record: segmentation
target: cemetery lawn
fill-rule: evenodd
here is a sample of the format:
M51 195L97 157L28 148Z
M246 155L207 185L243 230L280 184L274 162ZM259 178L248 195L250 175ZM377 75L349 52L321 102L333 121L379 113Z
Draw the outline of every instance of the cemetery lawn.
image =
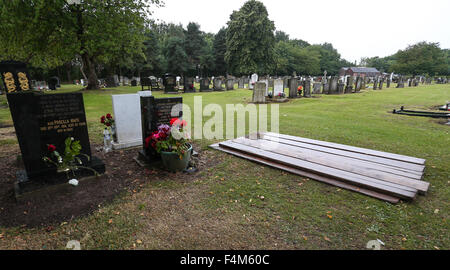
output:
M411 202L402 202L395 205L257 164L210 149L208 145L219 140L195 141L195 147L201 157L199 163L201 170L195 175L172 174L139 168L132 159L136 149L116 153L111 157L104 157L109 177L120 177L140 184L121 189L115 199L96 205L85 215L36 226L0 226L0 249L65 249L68 240L80 240L82 249L365 249L367 241L379 239L386 244L381 249L450 249L449 217L450 205L450 126L443 124L444 120L396 115L389 112L403 105L408 109L431 110L450 100L450 84L398 89L392 88L379 91L368 90L358 94L337 95L306 99L296 99L280 105L280 133L345 144L423 158L427 160L424 180L431 183L429 193ZM120 87L115 89L92 91L83 91L91 142L98 146L102 141L100 116L112 111L111 94L135 93L140 87ZM20 154L5 96L0 96L0 161L13 160ZM226 92L183 94L183 101L192 107L194 95L202 95L204 106L214 102L225 108L226 104L249 103L252 91L240 89ZM61 91L79 91L79 87L64 85ZM119 164L115 156L127 157ZM154 91L156 97L169 96ZM0 213L5 210L0 204Z

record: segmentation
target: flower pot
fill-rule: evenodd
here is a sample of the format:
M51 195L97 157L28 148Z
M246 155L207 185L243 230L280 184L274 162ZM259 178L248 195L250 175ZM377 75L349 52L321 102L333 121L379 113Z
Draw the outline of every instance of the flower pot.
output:
M173 152L165 152L161 151L161 156L163 164L168 171L175 172L182 171L186 169L189 163L191 157L192 149L192 145L189 144L189 148L188 149L184 154L180 160L180 156L177 153Z

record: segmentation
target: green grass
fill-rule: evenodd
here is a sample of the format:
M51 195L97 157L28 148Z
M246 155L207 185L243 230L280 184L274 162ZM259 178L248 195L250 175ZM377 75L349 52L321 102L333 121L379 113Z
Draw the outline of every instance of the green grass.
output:
M105 206L90 216L72 221L56 230L57 235L53 236L38 229L10 228L0 228L0 233L7 235L6 239L0 239L0 247L21 248L14 237L20 237L33 244L31 248L42 248L41 243L46 243L46 248L64 248L68 239L81 239L89 231L90 237L85 246L92 249L135 248L251 248L262 249L283 248L306 249L364 249L368 240L379 239L386 243L385 249L450 249L449 233L450 163L450 127L439 123L436 119L395 115L389 112L403 105L409 109L429 110L450 100L450 84L398 89L393 88L346 95L323 95L318 98L292 100L287 103L280 104L280 132L293 135L385 151L427 159L424 181L431 182L429 193L413 202L394 205L351 192L259 165L215 151L207 151L218 164L200 174L195 181L184 183L179 179L151 182L136 194L123 194L112 204ZM113 90L83 91L91 141L101 142L100 116L112 111L111 94L135 93L140 87L119 87ZM192 108L194 96L201 95L203 99L203 106L214 102L224 108L226 104L249 103L252 91L241 89L225 92L183 94L183 102ZM0 107L0 124L12 123L7 108ZM204 149L215 140L196 141ZM64 86L59 92L80 90L73 86ZM156 97L169 96L154 91ZM173 202L173 197L180 198L181 202ZM1 96L0 104L5 103L5 97ZM143 241L142 245L136 245L136 240ZM160 224L170 224L168 229ZM203 123L210 118L203 116ZM113 225L107 223L113 217ZM151 234L147 231L160 232ZM114 215L118 211L122 214Z

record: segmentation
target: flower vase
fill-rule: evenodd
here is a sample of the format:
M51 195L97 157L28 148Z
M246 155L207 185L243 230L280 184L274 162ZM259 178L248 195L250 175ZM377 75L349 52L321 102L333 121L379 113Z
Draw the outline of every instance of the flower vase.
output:
M192 150L192 145L189 144L189 148L188 149L180 159L180 156L175 152L167 152L161 151L161 158L164 166L168 171L172 172L176 172L185 170L188 166L189 162L191 158Z
M116 128L114 124L109 128L111 128L111 132L113 140L113 142L117 143L117 137Z

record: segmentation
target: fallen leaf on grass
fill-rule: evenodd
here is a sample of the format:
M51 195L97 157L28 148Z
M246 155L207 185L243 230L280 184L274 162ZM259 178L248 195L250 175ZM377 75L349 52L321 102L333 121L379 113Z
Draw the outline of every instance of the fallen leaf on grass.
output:
M4 234L2 232L0 235L0 239L3 239L4 238Z
M327 217L330 219L334 218L332 216L332 215L327 214Z
M327 242L331 242L331 241L328 237L324 236L324 240L329 241Z
M440 248L436 246L433 247L437 250L440 250Z
M403 236L402 241L406 241L408 240L404 237Z
M137 240L136 243L138 244L142 244L142 241L141 240Z
M435 209L434 212L434 214L438 214L439 213L439 209Z
M108 222L110 224L114 221L111 219L109 219Z
M303 238L306 242L308 239L308 237L304 236L303 237Z

